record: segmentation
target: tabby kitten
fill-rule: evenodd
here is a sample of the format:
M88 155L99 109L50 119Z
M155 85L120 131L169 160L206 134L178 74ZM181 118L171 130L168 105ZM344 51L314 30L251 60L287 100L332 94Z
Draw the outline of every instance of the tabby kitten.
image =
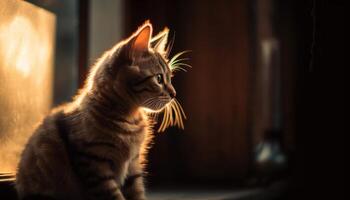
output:
M166 111L160 130L163 131L168 125L177 125L183 127L182 120L184 116L182 108L174 98L176 94L175 90L171 83L172 71L182 69L178 58L181 53L170 60L167 59L172 44L167 46L168 28L151 39L152 31L152 25L147 21L132 36L116 45L102 56L92 69L84 87L71 103L54 109L51 114L46 117L29 140L22 154L16 177L16 186L20 199L92 199L141 200L145 199L145 190L142 176L144 163L148 145L152 137L151 133L152 123L147 112L153 112Z

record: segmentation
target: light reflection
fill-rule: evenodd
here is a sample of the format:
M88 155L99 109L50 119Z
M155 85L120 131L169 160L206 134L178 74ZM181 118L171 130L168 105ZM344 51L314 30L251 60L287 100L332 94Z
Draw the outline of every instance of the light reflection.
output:
M30 55L30 51L33 44L34 44L38 41L32 40L37 38L29 38L35 34L29 20L21 16L18 16L13 19L9 25L1 27L0 32L1 33L0 40L3 46L5 46L7 50L4 54L4 59L7 64L11 64L15 59L14 67L21 72L24 76L28 76L30 71L30 65L33 59ZM22 34L21 30L28 30L29 34ZM11 37L11 39L8 38Z

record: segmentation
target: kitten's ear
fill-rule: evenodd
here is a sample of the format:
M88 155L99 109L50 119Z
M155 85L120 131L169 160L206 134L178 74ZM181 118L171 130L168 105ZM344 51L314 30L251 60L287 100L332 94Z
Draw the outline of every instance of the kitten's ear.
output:
M131 47L132 51L140 52L144 52L149 50L151 37L152 33L152 25L148 22L150 21L146 21L133 36L132 43Z
M157 52L161 54L165 54L166 53L166 49L168 38L169 30L166 26L163 31L162 31L152 38L151 43L152 48L157 51Z

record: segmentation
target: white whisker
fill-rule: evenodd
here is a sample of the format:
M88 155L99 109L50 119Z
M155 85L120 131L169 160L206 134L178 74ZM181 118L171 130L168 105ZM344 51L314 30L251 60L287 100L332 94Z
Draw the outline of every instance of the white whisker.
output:
M163 116L161 124L158 129L158 132L163 132L170 126L176 126L182 129L184 129L184 125L183 120L187 118L185 114L183 109L180 104L176 99L174 99L171 101L164 107L163 112Z
M180 52L176 54L172 57L168 63L170 68L172 72L181 71L185 71L186 73L186 70L182 67L181 66L187 67L191 68L192 66L188 64L180 62L182 61L189 60L188 58L180 58L180 56L186 53L191 52L189 51L183 51L181 52Z

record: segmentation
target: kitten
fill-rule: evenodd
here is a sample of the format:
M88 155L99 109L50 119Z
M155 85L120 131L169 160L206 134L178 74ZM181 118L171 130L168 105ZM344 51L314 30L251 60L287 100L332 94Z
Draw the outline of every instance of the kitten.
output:
M16 186L20 199L50 198L55 199L112 199L121 200L125 199L140 200L145 199L145 190L143 180L143 165L149 142L152 138L151 131L153 123L146 112L157 112L165 110L164 119L160 128L162 132L168 125L176 125L183 127L182 118L185 117L182 109L175 99L176 92L171 83L172 72L181 69L180 59L176 60L182 53L176 55L170 61L167 59L172 43L167 45L168 28L151 39L152 31L152 25L146 21L132 36L116 45L110 50L105 53L91 70L85 86L71 103L54 109L42 122L29 140L22 154L16 177Z

